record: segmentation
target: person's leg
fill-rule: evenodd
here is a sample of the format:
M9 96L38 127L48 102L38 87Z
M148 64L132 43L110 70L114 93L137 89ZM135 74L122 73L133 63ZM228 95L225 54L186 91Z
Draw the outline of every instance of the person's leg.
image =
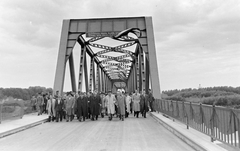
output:
M48 117L48 122L51 122L51 116Z
M63 111L61 109L59 113L60 119L61 122L63 118Z
M59 111L56 111L56 122L58 122L59 118Z
M151 113L152 111L153 113L153 102L150 102Z

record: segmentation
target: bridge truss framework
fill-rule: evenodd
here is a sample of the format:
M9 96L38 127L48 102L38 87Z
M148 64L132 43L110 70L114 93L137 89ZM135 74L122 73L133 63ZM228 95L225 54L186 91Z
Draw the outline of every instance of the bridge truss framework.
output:
M149 92L148 91L151 86L154 97L161 98L160 91L160 87L157 63L157 57L156 53L153 29L152 18L150 17L125 17L123 18L105 18L83 19L75 19L63 20L62 30L59 49L54 85L54 92L58 91L62 93L64 84L66 65L69 61L69 65L71 80L72 91L76 92L78 91L82 91L83 87L83 77L85 80L85 88L86 92L94 90L105 92L109 90L115 91L120 88L124 87L127 92L134 92L134 90ZM73 49L76 43L80 44L81 47L79 71L79 78L77 83L76 80L74 66L74 62ZM108 46L98 43L102 39L108 37L114 40L122 42L120 45L114 46ZM90 58L90 70L88 70L87 60L86 57L88 54ZM98 49L98 51L93 51L93 49Z

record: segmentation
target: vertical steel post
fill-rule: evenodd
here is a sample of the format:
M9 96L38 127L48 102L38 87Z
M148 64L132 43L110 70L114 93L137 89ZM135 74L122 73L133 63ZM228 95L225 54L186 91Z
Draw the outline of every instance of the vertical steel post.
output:
M139 92L142 92L143 91L142 86L142 77L143 79L142 74L142 55L141 57L142 53L142 50L140 44L137 45L138 50L139 54L138 52L138 67L137 65L138 69L138 86Z
M215 120L215 116L213 115L215 111L215 105L212 105L212 115L213 119L212 117L211 130L211 142L215 141L214 140L215 133L214 130L214 126L215 122L214 124Z
M102 89L106 94L105 82L106 80L105 75L103 70L103 68L101 73L102 75Z
M145 65L144 61L144 57L143 50L140 44L139 45L139 53L140 51L139 55L140 59L139 57L139 66L141 70L140 71L141 78L140 79L140 84L141 88L140 86L141 91L145 91L145 74L144 63Z
M61 35L60 42L59 50L58 55L57 65L55 74L54 87L53 86L54 93L53 91L54 95L56 91L59 91L60 94L62 94L64 83L65 76L66 64L66 56L67 50L66 52L67 46L68 36L68 32L70 24L70 20L64 20L63 22Z
M160 85L159 78L158 67L157 60L157 56L156 52L154 36L153 27L152 18L150 17L145 17L146 29L147 36L148 50L148 54L150 66L151 83L151 87L153 92L153 96L160 99L161 97Z
M108 76L106 74L105 72L105 88L106 92L110 91L108 89Z
M90 67L90 79L89 90L92 91L93 89L92 90L93 76L93 70L94 64L93 66L94 62L94 60L95 59L91 58Z
M93 91L97 90L96 89L96 80L95 67L95 63L94 58L92 58L93 60L93 65L92 63L93 67L92 66L93 70Z
M85 80L85 84L86 92L89 92L88 77L88 73L87 66L86 54L85 52L84 59L84 72Z
M149 62L146 56L145 59L145 70L146 68L145 77L145 82L146 80L145 84L145 88L147 95L149 91L149 77L150 73L149 68ZM146 55L147 55L147 54L146 53Z
M136 88L140 93L140 76L139 63L139 58L138 60L139 55L137 56L136 57L135 62L135 66L136 76L135 74L136 78Z
M73 92L77 92L76 85L75 71L74 66L74 62L73 53L71 53L69 57L69 65L71 80L72 90Z
M99 69L100 71L99 67L100 69L99 64L97 64L97 76L96 80L97 78L96 87L99 93L100 92L101 92L100 79L100 73Z
M83 75L84 67L86 52L86 46L81 46L80 62L79 73L78 89L79 92L80 90L82 93L82 85L83 81L82 83L83 79Z
M2 108L3 104L0 103L0 123L1 125L2 117Z

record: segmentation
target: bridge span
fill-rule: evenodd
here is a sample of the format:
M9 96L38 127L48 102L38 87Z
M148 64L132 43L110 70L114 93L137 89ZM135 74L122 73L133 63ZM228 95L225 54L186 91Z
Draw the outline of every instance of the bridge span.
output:
M54 122L46 123L18 133L0 139L0 150L3 151L74 151L136 151L144 150L151 151L192 151L193 149L162 126L155 121L148 114L146 119L141 117L136 118L132 115L123 121L119 121L118 117L109 122L107 117L98 119L98 121L91 121L79 122L78 120L74 120L71 122Z

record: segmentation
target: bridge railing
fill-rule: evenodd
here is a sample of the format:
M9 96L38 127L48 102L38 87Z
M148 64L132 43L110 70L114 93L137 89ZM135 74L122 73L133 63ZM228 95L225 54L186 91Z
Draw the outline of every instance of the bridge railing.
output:
M5 100L1 100L0 103L0 123L1 123L6 120L9 120L21 118L24 116L24 110L25 108L24 101L22 100L10 98L6 98Z
M169 116L174 120L175 119L180 121L185 124L187 129L190 127L195 129L210 136L211 141L217 140L229 145L240 148L239 139L240 141L240 110L222 107L218 106L214 106L194 103L188 102L175 101L160 99L156 99L154 103L155 110Z

